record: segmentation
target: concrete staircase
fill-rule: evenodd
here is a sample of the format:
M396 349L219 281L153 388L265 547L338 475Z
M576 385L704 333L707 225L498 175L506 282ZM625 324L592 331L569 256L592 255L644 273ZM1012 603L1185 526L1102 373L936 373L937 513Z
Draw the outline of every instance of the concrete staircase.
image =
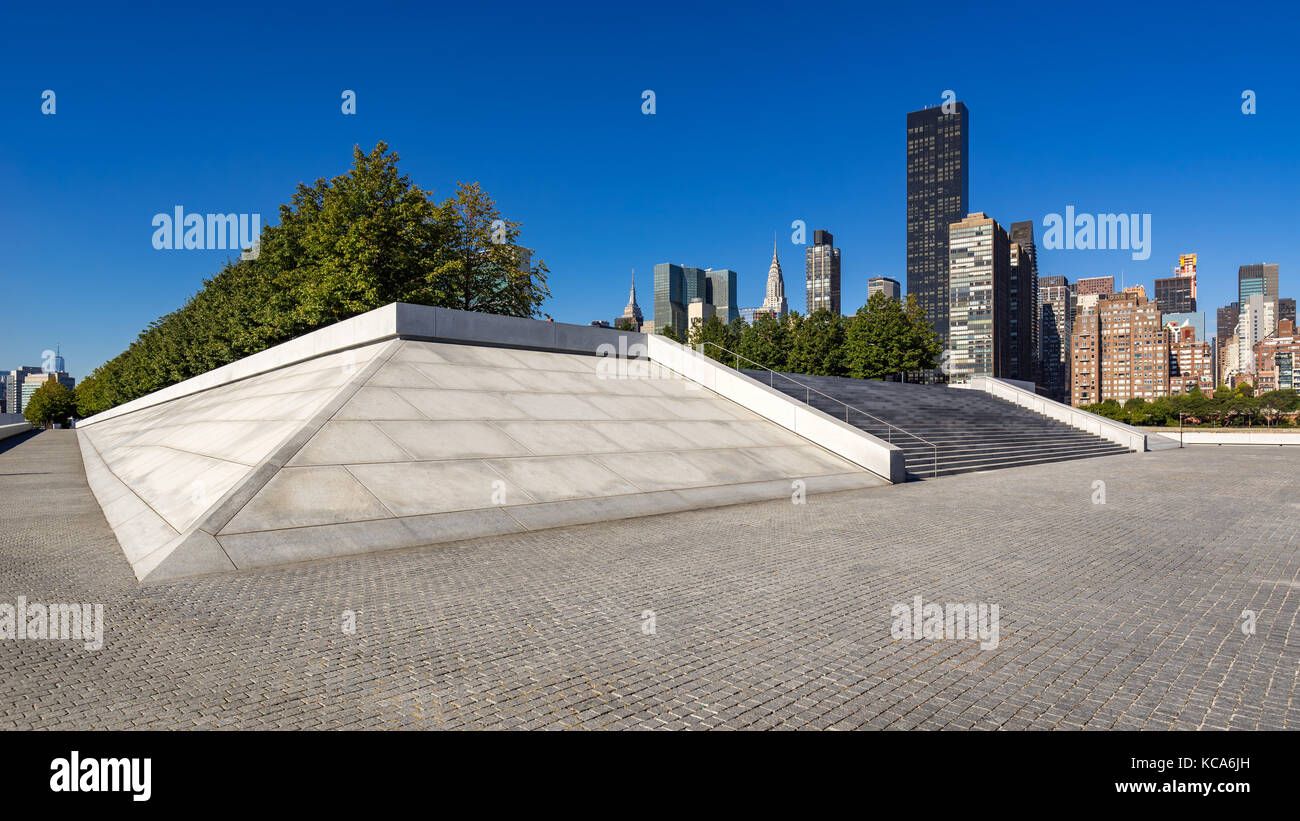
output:
M747 375L904 449L909 480L962 473L1127 453L1125 447L1061 423L979 391L941 386L921 385L786 373L788 380L762 370L744 370ZM865 413L847 411L841 402Z

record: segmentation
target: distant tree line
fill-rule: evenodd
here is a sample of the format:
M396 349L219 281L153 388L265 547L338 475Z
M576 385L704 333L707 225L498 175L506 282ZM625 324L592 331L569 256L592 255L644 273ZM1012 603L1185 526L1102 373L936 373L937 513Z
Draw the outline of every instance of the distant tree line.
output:
M1243 383L1234 389L1221 384L1211 396L1194 387L1189 393L1154 399L1132 398L1122 404L1113 399L1087 406L1084 410L1134 426L1178 426L1181 418L1184 425L1235 426L1293 426L1297 424L1297 413L1300 409L1300 393L1293 389L1273 390L1256 396L1251 383Z
M904 302L877 292L850 318L820 308L805 316L793 311L781 318L760 314L752 324L740 318L727 325L716 315L691 327L685 339L680 339L667 327L660 333L697 348L712 358L734 366L739 353L741 368L765 367L785 372L870 379L880 379L899 373L934 370L941 350L941 345L912 294Z
M76 414L86 417L341 320L397 301L516 316L537 316L548 293L545 263L530 263L532 250L518 246L519 223L503 220L495 204L477 184L458 184L456 194L439 203L397 171L398 156L382 141L368 154L355 147L353 168L347 174L300 185L279 212L280 224L263 228L256 257L230 261L179 309L150 323L125 352L101 366L76 386Z

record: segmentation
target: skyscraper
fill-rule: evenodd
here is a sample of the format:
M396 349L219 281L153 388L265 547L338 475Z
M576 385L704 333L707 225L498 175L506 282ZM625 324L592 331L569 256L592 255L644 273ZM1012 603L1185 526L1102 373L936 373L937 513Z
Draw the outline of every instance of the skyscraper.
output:
M728 325L740 316L737 295L738 275L735 271L728 269L714 269L710 268L705 271L705 276L709 280L713 303L716 309L716 314L723 323Z
M629 301L621 317L615 319L614 326L616 327L620 324L631 324L633 330L639 330L641 325L644 321L642 312L636 300L635 281L634 271L631 285Z
M1239 266L1239 302L1244 309L1249 296L1256 294L1261 294L1267 299L1277 299L1279 295L1279 263L1260 263L1254 264Z
M1197 255L1193 253L1179 255L1179 265L1174 271L1174 275L1166 278L1156 278L1154 282L1154 291L1155 299L1163 313L1191 313L1197 311Z
M1038 280L1033 221L1021 221L1010 224L1009 343L1008 378L1038 383L1042 380L1039 368L1039 331Z
M1194 295L1194 278L1176 276L1165 278L1155 278L1154 287L1155 298L1162 311L1168 313L1191 313L1196 311L1196 299Z
M807 300L806 309L809 314L819 309L826 309L839 316L841 310L841 266L840 249L833 247L833 236L829 231L815 230L813 244L806 249L806 288Z
M944 348L949 347L949 226L965 219L968 212L969 188L969 113L964 103L956 102L946 114L943 106L907 113L907 158L906 217L907 245L907 292L914 295Z
M1233 302L1228 305L1217 309L1216 336L1220 346L1233 335L1239 318L1240 302Z
M878 276L869 278L867 294L868 299L878 291L884 292L886 296L896 299L901 299L901 287L899 282L889 277Z
M1278 315L1279 321L1288 320L1295 324L1296 320L1296 300L1293 298L1278 298Z
M1042 383L1052 400L1069 403L1069 347L1072 330L1071 319L1072 291L1065 276L1044 276L1039 278L1040 332L1040 352Z
M778 258L776 241L774 237L773 257L770 265L766 288L766 294L762 310L777 317L784 317L788 312L788 304L784 291L783 273Z
M655 295L653 325L654 332L659 334L665 326L671 327L676 335L683 338L690 328L690 307L693 303L699 306L696 310L697 316L711 315L713 311L712 283L703 269L661 262L655 266Z
M684 287L684 276L682 266L668 263L660 263L654 267L654 295L653 332L662 333L665 327L671 328L678 336L686 326L686 311L683 297Z
M950 381L963 382L975 375L1005 377L1009 369L1010 349L1010 240L998 222L978 211L951 225L948 233L950 249L948 275L950 284L949 317Z

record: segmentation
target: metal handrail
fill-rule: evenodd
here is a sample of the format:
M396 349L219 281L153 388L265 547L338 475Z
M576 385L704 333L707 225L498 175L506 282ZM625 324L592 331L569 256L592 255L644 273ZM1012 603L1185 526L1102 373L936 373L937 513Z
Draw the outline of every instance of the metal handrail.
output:
M806 388L805 404L811 405L810 399L811 393L817 393L821 396L843 406L845 410L845 422L848 423L848 414L850 410L874 420L886 426L887 442L892 444L892 431L895 430L932 448L932 478L937 478L937 445L886 421L805 384L730 350L711 342L703 341L701 345L708 345L735 357L736 361L735 370L740 371L739 364L741 359L770 373L770 386L774 388L774 377L778 376L800 387Z

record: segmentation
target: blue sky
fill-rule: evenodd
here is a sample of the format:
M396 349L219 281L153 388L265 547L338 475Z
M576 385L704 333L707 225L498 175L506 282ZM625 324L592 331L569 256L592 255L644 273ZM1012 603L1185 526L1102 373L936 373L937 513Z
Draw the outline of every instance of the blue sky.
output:
M1122 251L1042 251L1039 273L1122 276L1129 285L1169 274L1182 251L1200 253L1202 307L1209 313L1234 298L1239 264L1280 262L1282 296L1300 296L1296 185L1300 172L1296 14L1282 4L1038 4L792 5L768 8L700 4L339 4L321 2L112 10L101 4L11 5L0 39L0 294L0 369L39 363L41 351L58 343L77 378L124 349L151 320L180 306L225 259L225 251L158 251L151 245L153 215L181 205L189 212L258 213L271 222L298 182L345 172L353 146L388 141L415 182L442 198L460 181L480 181L552 270L550 315L580 324L621 314L632 268L648 315L655 262L737 269L742 305L759 305L776 230L792 308L804 308L803 248L789 243L792 219L832 231L842 251L846 311L864 302L867 276L905 277L904 114L939 102L948 88L971 108L971 206L1003 222L1043 218L1072 204L1081 212L1151 213L1153 254L1143 262ZM357 115L340 113L342 89L357 91ZM1244 89L1257 92L1257 114L1240 111ZM643 89L656 92L657 113L641 114ZM44 89L56 91L56 114L40 113Z

